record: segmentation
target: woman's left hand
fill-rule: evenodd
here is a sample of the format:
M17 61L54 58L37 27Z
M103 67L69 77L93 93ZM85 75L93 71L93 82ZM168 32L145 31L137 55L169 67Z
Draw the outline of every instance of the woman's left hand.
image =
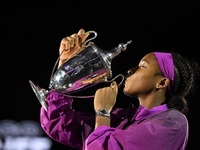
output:
M109 112L111 111L116 101L116 99L118 91L118 87L116 82L114 81L113 81L110 87L106 87L101 89L98 89L95 94L94 103L94 108L96 113L99 109L104 109L108 111Z

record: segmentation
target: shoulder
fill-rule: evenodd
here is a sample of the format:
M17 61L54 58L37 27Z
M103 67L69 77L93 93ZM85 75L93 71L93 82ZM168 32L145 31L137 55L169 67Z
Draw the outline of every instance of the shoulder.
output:
M188 126L188 122L186 116L179 111L175 109L170 109L163 111L159 113L155 116L156 118L161 119L163 120L162 125L162 126L166 126L170 127L169 126L173 127L177 129L179 129L183 127L187 127Z
M188 123L187 119L185 115L179 111L175 109L169 109L169 113L167 114L167 118L171 119L172 120L176 123L178 124L182 123L183 124L187 124Z
M182 121L187 121L187 119L185 115L179 111L173 108L169 109L168 108L168 112L166 117L169 118L174 119L172 120L179 121L177 120Z

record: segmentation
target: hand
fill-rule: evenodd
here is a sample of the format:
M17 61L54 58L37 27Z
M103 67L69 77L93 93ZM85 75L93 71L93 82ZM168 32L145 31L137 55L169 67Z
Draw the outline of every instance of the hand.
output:
M94 103L94 108L96 113L99 109L104 109L108 111L109 112L111 111L116 101L116 99L118 91L118 87L116 82L114 80L111 85L111 87L108 87L97 90L95 94Z
M63 38L60 44L59 52L61 55L61 53L65 48L65 50L62 54L60 58L60 62L59 63L58 68L65 62L72 57L82 48L83 44L88 36L89 36L89 33L86 34L84 30L85 29L80 29L77 35L76 33L70 36Z

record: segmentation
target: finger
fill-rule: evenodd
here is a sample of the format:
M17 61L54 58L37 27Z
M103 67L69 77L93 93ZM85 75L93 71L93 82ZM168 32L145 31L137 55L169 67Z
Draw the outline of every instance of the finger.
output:
M74 38L74 44L78 44L79 40L78 34L74 34L70 37Z
M95 96L99 95L102 91L102 89L98 89L95 93Z
M90 34L88 31L87 33L86 33L81 37L80 42L80 43L84 43L87 38Z
M72 37L67 37L67 39L70 43L70 47L74 47L74 38Z
M118 86L116 82L114 80L111 84L111 88L114 90L116 95L117 95L118 91Z
M66 39L68 38L63 38L61 42L62 47L61 52L63 49L67 49L66 50L70 48L70 42Z
M85 30L84 29L80 29L78 33L78 36L81 37L85 34Z

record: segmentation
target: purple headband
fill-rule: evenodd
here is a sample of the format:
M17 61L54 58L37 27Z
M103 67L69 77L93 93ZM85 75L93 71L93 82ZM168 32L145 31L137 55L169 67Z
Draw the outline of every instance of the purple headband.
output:
M172 94L172 89L174 81L174 67L173 58L171 54L172 53L164 53L158 52L154 52L155 55L160 68L164 76L170 80L170 84L168 86L168 93L170 97Z

